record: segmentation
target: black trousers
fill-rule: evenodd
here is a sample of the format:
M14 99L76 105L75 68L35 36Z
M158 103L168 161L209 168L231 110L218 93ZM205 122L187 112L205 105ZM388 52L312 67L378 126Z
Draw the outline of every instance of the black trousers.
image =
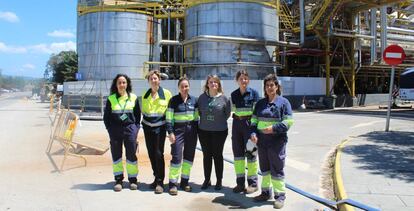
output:
M166 136L166 129L164 125L157 127L150 127L144 124L143 123L143 128L145 137L145 141L148 153L153 171L153 174L158 185L162 185L165 177L165 172L164 151L164 147Z
M205 180L210 180L211 177L212 165L213 158L214 160L215 171L217 180L222 180L223 176L223 150L225 141L228 134L228 130L222 131L207 131L199 129L199 138L203 153L204 174Z

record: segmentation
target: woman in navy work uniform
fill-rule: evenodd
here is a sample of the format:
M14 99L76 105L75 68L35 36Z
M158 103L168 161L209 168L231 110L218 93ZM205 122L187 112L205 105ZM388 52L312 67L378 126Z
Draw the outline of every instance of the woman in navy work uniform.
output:
M279 209L283 207L286 196L285 197L284 169L286 153L287 136L287 132L293 123L291 106L288 100L281 96L281 88L275 74L268 74L264 80L264 84L265 98L258 101L254 109L251 121L251 127L252 131L250 139L258 145L259 163L262 174L262 182L261 186L262 190L261 194L255 197L254 200L258 202L263 201L268 201L271 197L271 188L273 185L274 199L275 197L274 208Z
M197 98L189 94L190 87L189 80L185 77L181 77L178 82L179 94L171 98L166 114L166 125L169 139L171 143L171 153L172 157L169 174L169 193L172 195L177 195L177 185L181 172L181 179L180 186L184 191L189 192L192 190L188 183L194 158L197 141L198 115L198 111Z
M156 194L161 194L164 190L164 185L163 183L165 175L164 150L165 139L166 137L165 115L171 95L170 91L161 87L160 86L160 74L158 70L153 70L148 73L147 78L151 88L150 88L142 94L142 111L143 117L142 122L146 145L152 168L154 177L155 177L154 182L150 184L150 188L153 189Z
M236 80L239 86L240 87L231 93L231 97L232 105L236 108L233 115L232 134L232 146L234 158L234 164L237 180L236 178L237 186L233 188L233 192L238 193L242 192L251 193L257 191L258 166L256 156L250 157L247 158L247 163L248 171L247 176L248 186L246 190L245 183L246 177L245 172L246 158L245 154L247 141L250 137L250 121L253 111L254 106L259 99L258 92L254 89L248 87L249 81L249 77L246 70L241 70L236 73Z
M212 167L212 162L214 158L215 171L217 180L215 187L215 190L219 190L222 188L223 168L223 151L224 145L228 132L227 120L230 116L231 108L230 100L225 96L223 94L221 83L219 77L215 75L209 75L204 86L204 93L200 95L198 101L200 120L198 133L203 153L203 161L204 175L205 179L200 189L207 189L211 184L210 180Z
M126 154L126 168L131 190L137 190L137 176L138 174L137 159L136 153L138 145L136 140L140 125L141 113L137 96L131 92L132 90L130 78L126 75L122 74L118 74L113 80L111 87L110 94L107 100L103 118L105 126L109 133L111 150L113 165L113 172L115 179L114 191L121 191L124 177L124 172L122 160L123 145L125 146Z

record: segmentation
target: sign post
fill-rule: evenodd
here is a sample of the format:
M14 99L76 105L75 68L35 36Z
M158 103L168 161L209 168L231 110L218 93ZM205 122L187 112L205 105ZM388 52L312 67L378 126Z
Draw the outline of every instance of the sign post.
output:
M383 58L386 63L392 67L391 70L390 84L389 91L388 102L387 113L386 126L385 131L388 132L389 130L390 116L391 112L392 100L392 95L394 83L395 67L396 66L402 63L406 56L404 50L400 46L396 45L390 45L384 50L383 54Z

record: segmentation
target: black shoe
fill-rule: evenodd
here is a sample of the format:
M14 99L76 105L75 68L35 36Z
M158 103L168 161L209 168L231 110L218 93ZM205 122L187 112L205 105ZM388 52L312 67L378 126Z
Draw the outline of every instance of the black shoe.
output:
M184 181L182 180L180 184L180 188L186 192L191 192L192 190L191 186L188 184L188 181Z
M262 202L267 201L271 198L270 194L263 192L261 194L253 198L254 201L257 202Z
M157 185L157 183L155 179L154 182L149 185L150 190L151 189L155 189Z
M115 181L115 183L113 189L115 192L120 192L122 190L123 186L123 181L122 180L119 180Z
M204 190L211 186L211 181L209 180L205 180L202 185L201 188L203 190Z
M244 186L240 185L238 185L234 187L233 190L234 193L238 193L245 192L245 190L246 190Z
M214 189L217 190L221 190L222 188L222 181L220 180L218 180L216 184Z

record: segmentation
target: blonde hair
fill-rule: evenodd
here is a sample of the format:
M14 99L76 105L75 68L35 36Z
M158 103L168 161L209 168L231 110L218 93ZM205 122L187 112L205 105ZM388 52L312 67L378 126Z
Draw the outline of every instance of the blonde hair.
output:
M160 71L158 70L151 70L146 76L145 78L148 80L149 80L151 76L155 74L159 79L160 81L161 79Z
M208 75L204 86L204 90L202 91L206 92L209 91L208 82L211 79L213 79L217 81L219 86L218 89L218 93L223 93L223 91L220 79L217 75Z

